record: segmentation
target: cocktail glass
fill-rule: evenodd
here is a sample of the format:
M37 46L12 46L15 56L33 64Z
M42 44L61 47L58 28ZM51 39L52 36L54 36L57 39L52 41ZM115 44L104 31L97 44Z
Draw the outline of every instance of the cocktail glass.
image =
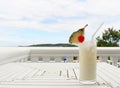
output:
M96 46L95 42L91 40L92 41L86 41L82 43L80 43L79 50L79 55L80 63L79 61L80 65L80 76L79 80L80 78L80 83L85 84L92 84L96 83Z

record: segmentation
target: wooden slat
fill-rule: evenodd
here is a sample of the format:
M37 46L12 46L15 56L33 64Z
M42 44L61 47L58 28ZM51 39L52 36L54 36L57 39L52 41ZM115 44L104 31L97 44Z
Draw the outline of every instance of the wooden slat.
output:
M39 87L52 86L52 88L56 86L58 88L59 88L60 85L60 88L67 88L68 86L72 86L72 88L86 88L89 86L84 86L80 83L79 82L79 63L14 63L10 63L3 69L1 69L0 74L1 72L0 77L4 76L0 82L0 87L7 87L8 85L14 88L14 85L17 88L19 85L19 87L21 86L23 87L31 85L34 87L36 86L36 87L40 86ZM109 88L114 87L119 88L120 86L120 70L117 68L108 64L104 63L97 63L97 80L96 78L97 83L94 85L90 85L90 87L89 88ZM3 70L5 69L9 68L8 67L12 69L7 70ZM14 70L15 65L18 69ZM8 76L6 73L9 72ZM4 74L5 72L5 75L2 74ZM13 81L8 81L11 80Z

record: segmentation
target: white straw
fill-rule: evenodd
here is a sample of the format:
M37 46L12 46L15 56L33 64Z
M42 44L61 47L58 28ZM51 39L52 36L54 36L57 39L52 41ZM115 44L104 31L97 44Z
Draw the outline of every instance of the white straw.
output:
M97 33L104 23L102 23L97 29L92 36L92 41L94 37L96 33Z

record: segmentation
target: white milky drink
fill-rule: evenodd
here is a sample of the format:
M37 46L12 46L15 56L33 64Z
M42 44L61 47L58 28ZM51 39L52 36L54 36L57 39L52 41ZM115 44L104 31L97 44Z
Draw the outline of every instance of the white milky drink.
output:
M79 51L80 65L80 81L86 82L84 81L90 82L88 81L95 82L96 78L96 44L92 41L88 41L86 42L81 43L79 47Z

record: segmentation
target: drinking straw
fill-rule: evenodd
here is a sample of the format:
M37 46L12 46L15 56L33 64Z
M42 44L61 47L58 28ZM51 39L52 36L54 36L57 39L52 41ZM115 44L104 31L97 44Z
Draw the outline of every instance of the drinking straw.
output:
M97 33L104 23L101 23L99 27L97 29L92 36L92 40L93 40L96 33Z

